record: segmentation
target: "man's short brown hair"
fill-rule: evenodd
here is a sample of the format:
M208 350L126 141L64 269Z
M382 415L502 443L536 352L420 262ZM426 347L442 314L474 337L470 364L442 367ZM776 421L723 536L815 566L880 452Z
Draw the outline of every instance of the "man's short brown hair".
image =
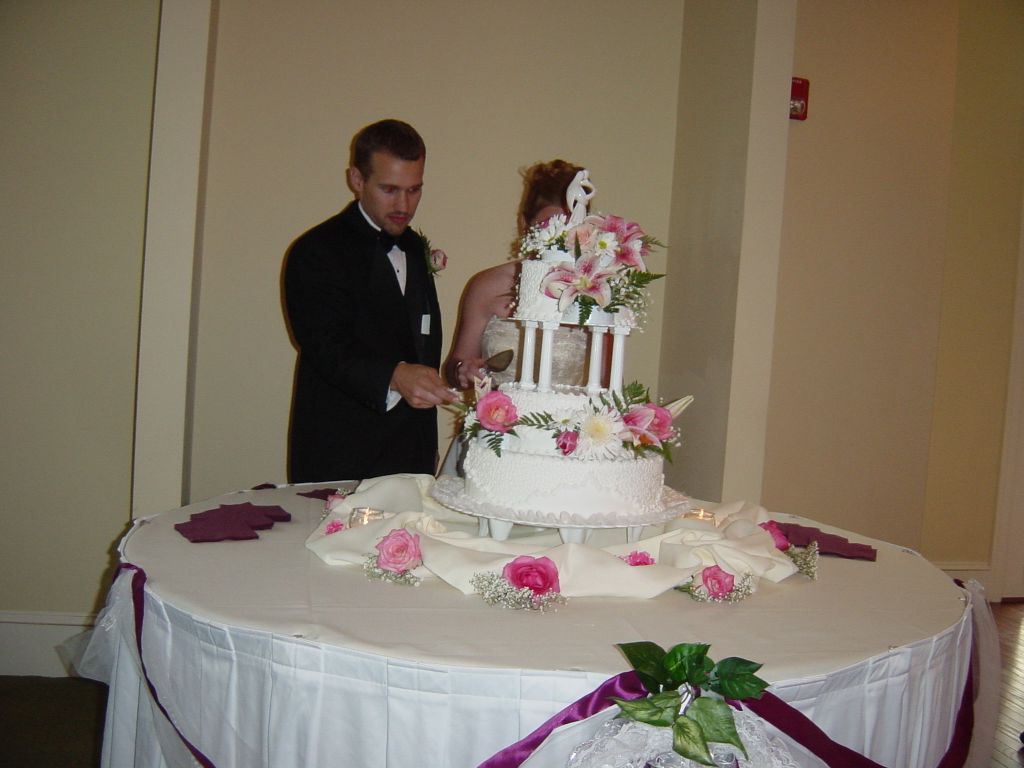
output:
M425 157L426 150L423 140L416 130L409 124L396 119L385 119L362 128L353 139L351 149L351 166L357 169L364 179L369 177L372 170L371 159L374 152L386 152L402 160L415 161Z

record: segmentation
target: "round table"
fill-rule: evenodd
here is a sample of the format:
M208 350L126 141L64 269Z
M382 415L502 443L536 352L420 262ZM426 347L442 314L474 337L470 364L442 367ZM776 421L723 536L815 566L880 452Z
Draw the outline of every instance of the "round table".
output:
M87 655L110 683L103 765L194 765L184 742L215 766L473 766L527 734L560 709L628 666L614 644L649 639L667 648L679 642L710 642L712 659L737 656L764 663L759 675L771 683L771 691L807 716L835 740L886 766L933 768L950 742L970 660L970 596L914 551L828 528L878 549L876 562L822 556L815 582L796 575L778 584L763 581L756 593L738 605L700 604L675 591L650 600L574 598L551 614L495 608L431 578L414 588L367 580L359 566L328 566L303 545L320 520L325 502L299 494L337 483L239 491L138 521L119 546L126 569L115 584ZM292 515L252 540L190 543L173 527L194 513L243 502L281 507ZM812 756L794 753L802 765L822 765ZM780 513L779 520L809 523Z

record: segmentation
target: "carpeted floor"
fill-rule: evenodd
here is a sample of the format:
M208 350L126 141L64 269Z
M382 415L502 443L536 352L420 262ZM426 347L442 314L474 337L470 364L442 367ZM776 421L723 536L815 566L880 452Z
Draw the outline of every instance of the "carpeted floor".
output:
M106 685L85 679L18 676L0 676L0 732L4 733L0 745L0 766L15 768L94 768L99 765L107 691Z

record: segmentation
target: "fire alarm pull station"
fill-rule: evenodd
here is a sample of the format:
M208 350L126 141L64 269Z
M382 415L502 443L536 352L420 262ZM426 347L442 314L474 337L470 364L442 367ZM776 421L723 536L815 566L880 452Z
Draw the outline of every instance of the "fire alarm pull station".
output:
M809 92L809 81L804 78L792 77L789 118L802 121L807 119Z

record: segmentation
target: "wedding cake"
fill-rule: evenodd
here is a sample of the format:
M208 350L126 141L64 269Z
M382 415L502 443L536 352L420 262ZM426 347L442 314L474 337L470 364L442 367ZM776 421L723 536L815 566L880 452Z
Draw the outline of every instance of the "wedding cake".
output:
M625 339L643 316L649 283L660 276L647 271L644 260L655 242L636 224L614 216L587 213L587 203L594 192L586 171L581 171L567 191L569 215L556 216L528 232L521 243L522 262L514 318L524 327L520 379L491 390L487 380L477 386L475 408L468 412L464 429L469 444L464 462L464 495L488 516L508 522L572 527L630 527L664 521L671 492L664 488L663 461L678 438L672 421L692 397L665 407L651 402L647 390L639 384L623 385ZM561 325L580 325L590 333L586 386L565 386L551 380L554 329ZM609 365L605 364L606 345L612 347ZM607 367L608 385L602 384Z

